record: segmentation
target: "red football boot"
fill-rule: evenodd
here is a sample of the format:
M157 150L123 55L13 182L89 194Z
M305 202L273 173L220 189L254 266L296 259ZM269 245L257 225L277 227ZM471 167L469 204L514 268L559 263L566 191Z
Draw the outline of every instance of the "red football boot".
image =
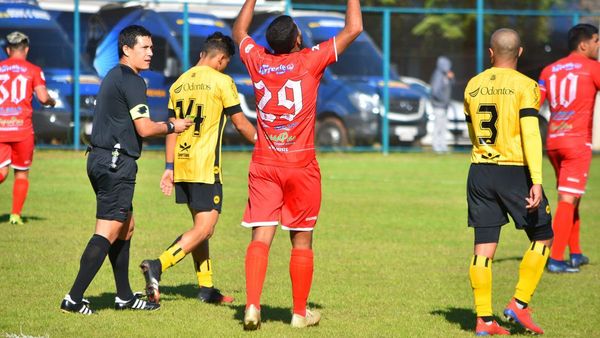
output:
M477 319L476 332L476 336L499 335L510 335L509 331L499 325L496 321L492 321L489 325L484 322L483 319L478 317Z
M508 320L516 322L525 328L525 330L531 333L536 334L543 334L544 330L535 324L531 317L531 311L529 307L523 309L519 309L516 301L513 297L507 306L504 311L504 314Z

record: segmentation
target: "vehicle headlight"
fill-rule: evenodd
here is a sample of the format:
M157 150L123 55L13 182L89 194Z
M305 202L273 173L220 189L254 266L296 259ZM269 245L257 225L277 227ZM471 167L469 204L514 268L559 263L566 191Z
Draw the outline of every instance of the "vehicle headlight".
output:
M382 110L381 108L380 95L376 94L371 95L359 92L354 92L349 98L353 105L357 108L362 112L369 112L375 114L380 114Z
M64 103L61 98L59 93L58 90L50 89L47 90L50 97L55 100L56 104L55 104L54 108L65 108Z

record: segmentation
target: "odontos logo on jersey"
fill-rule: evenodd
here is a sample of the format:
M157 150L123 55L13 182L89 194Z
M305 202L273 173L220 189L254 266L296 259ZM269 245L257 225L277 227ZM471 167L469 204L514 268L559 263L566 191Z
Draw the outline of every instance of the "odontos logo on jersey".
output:
M211 86L207 84L201 83L184 83L186 84L181 84L181 85L174 89L174 93L180 93L183 89L183 91L204 90L211 90Z
M492 86L490 87L480 87L473 91L468 94L472 97L475 97L480 94L485 96L486 95L513 95L515 94L514 89L510 88L496 88Z

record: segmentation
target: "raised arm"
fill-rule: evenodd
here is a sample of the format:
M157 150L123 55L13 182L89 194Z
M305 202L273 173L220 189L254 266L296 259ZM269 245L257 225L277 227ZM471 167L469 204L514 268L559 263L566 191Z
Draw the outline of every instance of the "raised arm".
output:
M238 16L234 23L232 31L233 39L238 46L244 38L248 36L248 30L253 19L254 11L256 0L246 0L240 11Z
M359 0L348 0L345 20L345 24L344 28L340 31L336 37L335 42L337 53L339 55L344 52L347 47L358 37L363 30L362 15Z

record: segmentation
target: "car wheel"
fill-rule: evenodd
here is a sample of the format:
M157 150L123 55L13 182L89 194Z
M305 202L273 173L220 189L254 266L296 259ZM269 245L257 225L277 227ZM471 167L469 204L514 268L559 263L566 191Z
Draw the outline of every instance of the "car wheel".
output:
M341 120L335 117L327 117L317 123L316 142L318 146L323 146L342 147L349 146L347 129L341 121Z

